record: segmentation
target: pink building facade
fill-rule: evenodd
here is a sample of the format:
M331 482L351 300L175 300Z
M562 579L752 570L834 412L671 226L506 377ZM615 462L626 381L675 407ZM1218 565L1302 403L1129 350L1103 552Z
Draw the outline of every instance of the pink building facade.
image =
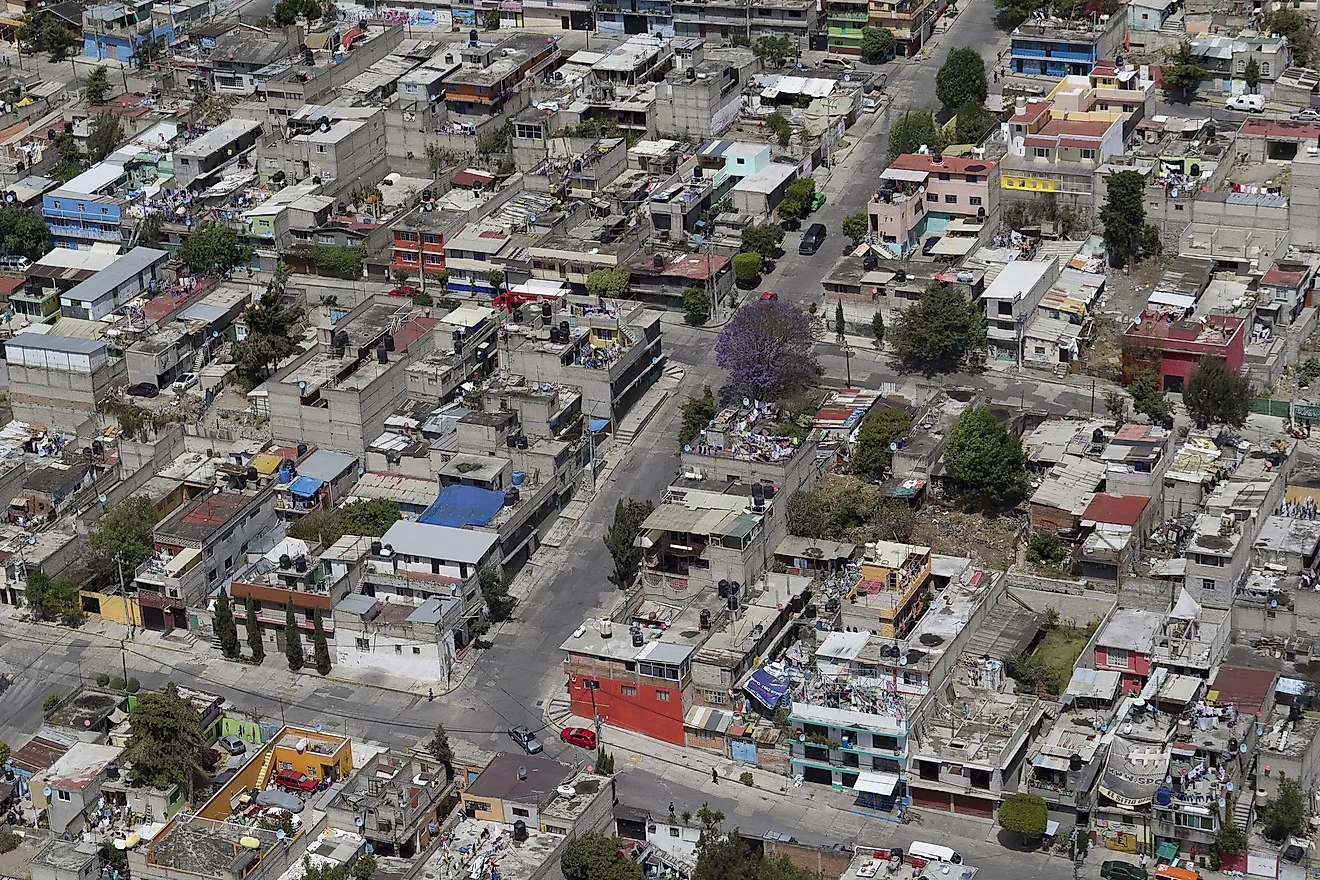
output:
M956 220L968 221L957 228L963 229L972 224L980 224L993 215L998 206L998 165L995 161L978 158L945 157L938 154L902 154L881 175L879 187L868 205L868 218L872 241L904 257L931 236L939 236Z

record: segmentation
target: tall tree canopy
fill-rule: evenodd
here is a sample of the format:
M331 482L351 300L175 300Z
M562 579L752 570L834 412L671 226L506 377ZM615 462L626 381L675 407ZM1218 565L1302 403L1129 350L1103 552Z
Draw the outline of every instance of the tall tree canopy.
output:
M1111 265L1121 267L1135 259L1139 251L1145 220L1144 196L1145 180L1140 171L1125 170L1109 175L1105 199L1100 212L1100 219L1104 228L1103 234Z
M987 506L1016 503L1026 488L1025 458L1020 442L1009 430L999 423L988 408L976 406L964 410L951 429L944 450L944 460L947 472Z
M947 109L959 108L969 103L984 103L988 95L988 80L984 61L977 50L968 45L951 51L937 73L936 86L936 96Z
M761 400L772 400L813 383L822 373L813 351L816 329L815 320L795 305L784 301L757 301L739 308L716 342L716 364L727 372L726 388L734 394Z
M1244 424L1250 411L1254 391L1245 377L1231 371L1222 359L1206 356L1198 364L1186 381L1183 391L1183 402L1191 416L1200 424L1221 424L1240 426Z
M932 283L917 302L910 305L901 313L895 326L886 334L891 348L907 367L929 374L956 368L963 358L977 343L977 310L960 288L938 282Z
M176 686L171 682L159 693L141 693L128 713L132 733L124 753L131 765L132 781L160 787L177 784L190 793L202 778L204 770L200 754L208 747L202 731L200 716L190 701L180 695Z
M23 256L34 261L39 259L50 251L53 245L49 228L38 214L19 204L7 204L0 208L0 246L3 246L5 254Z

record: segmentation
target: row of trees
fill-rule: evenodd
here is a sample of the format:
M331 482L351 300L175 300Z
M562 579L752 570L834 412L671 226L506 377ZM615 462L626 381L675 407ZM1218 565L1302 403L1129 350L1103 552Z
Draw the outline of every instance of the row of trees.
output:
M223 588L217 597L213 615L214 628L224 657L233 660L241 659L241 651L236 622L228 593ZM307 658L299 625L298 614L291 596L286 605L286 617L283 633L285 657L290 671L299 672L306 664ZM245 624L251 662L260 666L265 657L265 646L257 611L253 599L249 595L245 607ZM323 676L328 675L332 665L320 610L316 609L313 614L312 655L313 668Z

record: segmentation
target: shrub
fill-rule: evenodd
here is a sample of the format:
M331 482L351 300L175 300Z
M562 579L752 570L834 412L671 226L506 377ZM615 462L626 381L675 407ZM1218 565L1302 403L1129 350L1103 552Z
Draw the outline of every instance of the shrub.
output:
M110 683L110 688L117 691L123 691L126 686L126 681L121 677L114 677Z
M59 705L61 698L58 693L51 693L45 700L42 705L43 711L48 712L52 711L55 707Z
M753 774L749 771L744 771L740 776L741 783L749 787L753 785L754 781Z
M16 849L23 840L16 832L6 830L0 833L0 854L8 853Z
M139 691L141 686L139 680L135 678L130 678L126 683L126 689L128 693L135 694Z
M111 678L108 674L102 673L97 675L96 680L97 687L105 687L111 682Z
M1068 555L1067 548L1054 532L1043 530L1033 532L1029 540L1027 552L1028 559L1036 564L1056 565L1063 561Z

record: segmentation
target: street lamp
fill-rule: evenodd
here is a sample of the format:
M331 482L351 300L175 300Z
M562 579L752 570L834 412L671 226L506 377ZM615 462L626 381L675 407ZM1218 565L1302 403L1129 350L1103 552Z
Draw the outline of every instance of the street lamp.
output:
M851 346L846 343L842 347L842 352L845 358L845 362L847 381L847 387L851 389L852 385L850 366L850 359L852 352Z

